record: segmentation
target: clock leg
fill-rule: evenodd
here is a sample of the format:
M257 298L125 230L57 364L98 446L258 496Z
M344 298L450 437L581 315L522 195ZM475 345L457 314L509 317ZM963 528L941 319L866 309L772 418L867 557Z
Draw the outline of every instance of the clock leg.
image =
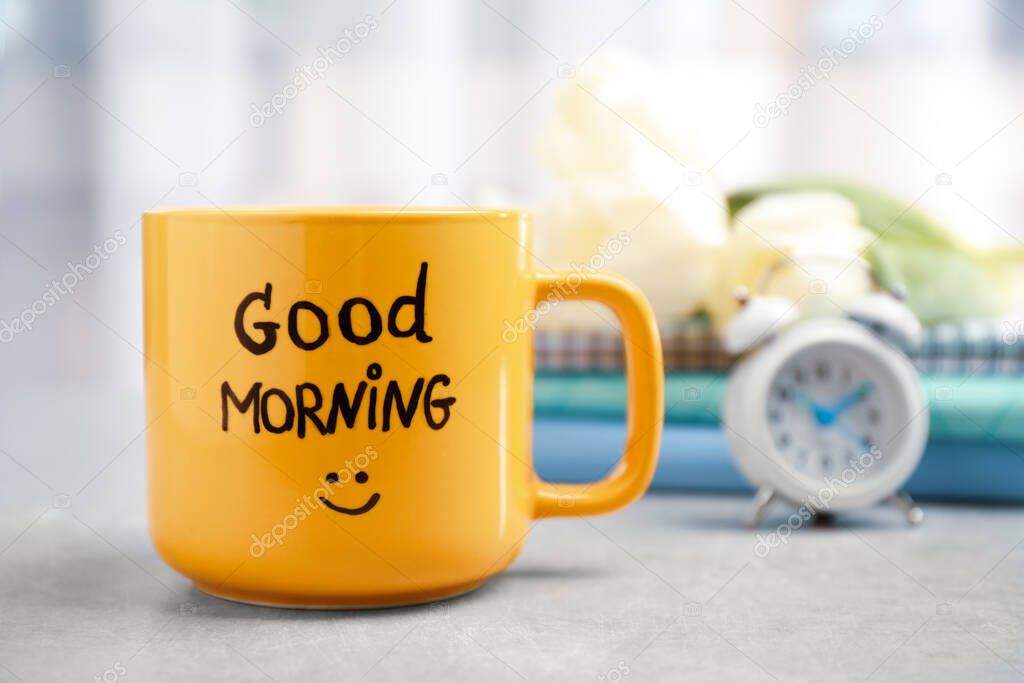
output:
M916 525L923 521L924 515L923 510L917 506L911 497L903 491L894 494L889 498L906 516L907 520L910 525Z
M754 499L750 508L744 518L744 524L749 528L754 528L760 523L769 507L775 498L775 492L768 488L760 488L755 495Z

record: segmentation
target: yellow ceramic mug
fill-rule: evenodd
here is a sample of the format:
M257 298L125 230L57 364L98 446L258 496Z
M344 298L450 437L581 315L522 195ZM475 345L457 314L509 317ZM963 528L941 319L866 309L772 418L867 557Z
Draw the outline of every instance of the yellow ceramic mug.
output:
M144 217L144 284L150 527L159 555L204 591L245 602L315 607L364 607L428 601L471 590L508 565L522 547L531 522L540 517L599 514L627 505L644 492L654 472L662 425L663 385L661 350L653 315L638 289L619 278L586 272L538 273L531 257L529 216L504 210L268 209L150 211ZM629 383L628 439L624 457L605 479L590 485L555 485L538 480L531 465L532 331L539 300L589 299L609 305L619 317L625 334Z

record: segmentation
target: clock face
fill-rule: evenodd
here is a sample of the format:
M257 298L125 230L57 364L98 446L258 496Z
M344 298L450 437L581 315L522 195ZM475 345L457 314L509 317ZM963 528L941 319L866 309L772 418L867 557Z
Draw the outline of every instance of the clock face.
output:
M784 362L770 383L766 417L771 439L779 455L799 473L821 485L823 481L840 479L852 487L868 486L883 475L889 464L897 459L900 447L900 435L910 419L905 398L908 388L900 385L882 362L860 348L840 343L828 342L804 348Z

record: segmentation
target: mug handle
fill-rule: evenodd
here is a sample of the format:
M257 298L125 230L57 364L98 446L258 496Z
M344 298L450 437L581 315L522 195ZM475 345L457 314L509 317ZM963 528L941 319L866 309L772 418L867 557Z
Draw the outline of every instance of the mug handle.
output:
M535 493L534 514L535 518L594 515L609 512L627 505L639 498L648 488L656 468L664 415L664 378L662 349L654 314L639 288L623 278L600 274L582 274L574 272L536 273L536 303L546 298L553 290L557 300L567 299L590 300L607 305L616 315L621 325L625 350L627 382L627 437L624 453L612 471L600 481L584 484L556 484L538 480Z

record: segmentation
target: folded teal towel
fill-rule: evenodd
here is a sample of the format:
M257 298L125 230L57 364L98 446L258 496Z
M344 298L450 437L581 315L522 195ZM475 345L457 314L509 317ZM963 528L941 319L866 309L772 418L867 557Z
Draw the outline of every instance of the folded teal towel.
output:
M1008 448L1024 444L1024 377L992 375L927 375L922 377L922 387L929 402L931 422L930 438L986 442L1004 445ZM626 390L624 377L618 374L576 373L539 373L535 382L535 412L538 417L562 417L616 420L624 419ZM728 376L714 373L672 373L666 378L666 422L672 424L718 424Z

